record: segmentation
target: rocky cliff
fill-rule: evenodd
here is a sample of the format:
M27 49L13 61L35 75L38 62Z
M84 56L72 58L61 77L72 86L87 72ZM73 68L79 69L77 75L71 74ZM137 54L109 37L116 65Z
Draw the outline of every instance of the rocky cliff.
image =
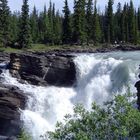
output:
M76 73L75 66L72 60L72 56L70 55L50 54L46 53L42 54L35 54L31 53L27 54L20 54L12 53L10 56L10 71L12 75L13 76L19 78L17 79L25 80L32 84L36 85L40 85L44 86L48 85L63 86L71 86L74 84L76 77Z
M17 136L19 133L21 129L22 123L20 120L20 109L24 109L25 107L26 102L27 98L24 95L22 91L21 91L16 87L15 87L8 85L3 85L1 82L0 87L0 135L8 136L9 137L13 136Z

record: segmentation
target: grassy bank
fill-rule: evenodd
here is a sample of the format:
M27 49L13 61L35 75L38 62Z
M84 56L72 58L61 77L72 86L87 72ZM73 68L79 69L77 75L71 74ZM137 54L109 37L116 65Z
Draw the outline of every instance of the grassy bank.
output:
M69 50L71 51L82 50L86 52L88 51L91 52L95 52L97 49L99 53L100 52L115 51L119 50L126 51L131 51L140 50L140 45L126 44L121 44L118 48L118 45L104 44L99 44L95 46L93 45L88 45L90 46L85 45L79 46L81 45L57 45L51 46L53 45L37 44L31 44L33 45L29 48L23 49L18 49L9 47L5 48L4 47L0 47L0 52L6 52L8 53L17 52L17 53L29 51L27 52L34 52L51 51L61 50L64 51L62 50L66 51L65 50L69 51Z
M57 45L52 46L43 44L32 44L31 48L25 49L18 49L9 47L5 48L4 47L0 47L0 52L5 52L9 53L16 52L31 51L38 52L42 51L46 51L61 50L70 50L85 49L93 49L102 48L102 45L94 46L89 46L83 45L85 46L80 46L72 45L74 46L66 45L59 45L55 46Z

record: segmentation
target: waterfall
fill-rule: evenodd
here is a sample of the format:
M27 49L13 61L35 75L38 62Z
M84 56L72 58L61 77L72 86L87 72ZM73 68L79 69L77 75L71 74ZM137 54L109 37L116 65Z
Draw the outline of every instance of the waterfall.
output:
M78 103L82 103L89 110L92 102L96 102L97 104L101 105L115 94L123 94L126 90L129 84L131 91L135 93L134 85L137 80L138 69L140 57L137 53L129 52L127 54L122 52L117 53L113 53L99 54L80 54L76 57L74 59L75 64L77 72L77 81L75 86L70 88L49 86L50 87L43 87L35 86L28 84L23 84L19 83L17 79L12 77L6 69L1 75L1 78L4 84L8 84L12 85L17 86L28 96L28 101L27 105L26 110L22 110L21 118L23 121L25 130L31 134L34 140L41 140L40 136L45 134L46 131L52 131L55 129L55 125L57 121L63 121L63 117L68 113L72 114L74 105Z

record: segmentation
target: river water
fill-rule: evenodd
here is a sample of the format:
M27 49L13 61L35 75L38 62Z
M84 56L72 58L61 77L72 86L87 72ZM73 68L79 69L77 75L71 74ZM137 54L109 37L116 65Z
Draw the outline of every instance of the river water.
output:
M134 52L114 52L108 53L86 54L77 54L75 58L74 57L74 62L76 66L77 73L77 80L74 86L70 88L49 86L51 87L42 87L19 83L17 79L11 77L8 70L5 70L1 76L4 78L3 83L18 86L28 97L28 101L26 109L21 111L22 112L21 119L23 120L25 129L33 138L33 140L41 140L40 136L44 134L47 131L52 131L55 129L55 125L57 121L63 121L63 117L68 113L72 114L74 105L78 103L82 103L85 107L85 108L90 109L91 103L95 101L97 104L102 105L106 101L110 99L113 95L118 94L124 94L129 86L132 93L136 93L136 88L135 90L134 85L138 79L140 59L140 51Z

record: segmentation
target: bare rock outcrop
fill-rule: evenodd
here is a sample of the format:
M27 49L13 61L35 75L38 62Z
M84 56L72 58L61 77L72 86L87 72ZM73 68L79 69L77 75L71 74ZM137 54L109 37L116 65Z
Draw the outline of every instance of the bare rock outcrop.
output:
M44 86L48 85L59 86L72 86L74 83L76 79L76 71L74 63L72 59L72 56L68 55L60 55L44 53L42 54L32 54L34 53L26 54L24 53L20 54L12 53L10 57L11 61L10 62L10 71L12 75L13 76L19 78L17 79L25 80L30 83L34 85L39 85Z
M4 85L0 84L0 134L2 138L2 136L6 136L10 137L13 136L17 136L20 132L22 125L22 123L20 119L20 109L24 109L26 103L27 97L22 93L23 92L16 87L15 87L8 85Z

